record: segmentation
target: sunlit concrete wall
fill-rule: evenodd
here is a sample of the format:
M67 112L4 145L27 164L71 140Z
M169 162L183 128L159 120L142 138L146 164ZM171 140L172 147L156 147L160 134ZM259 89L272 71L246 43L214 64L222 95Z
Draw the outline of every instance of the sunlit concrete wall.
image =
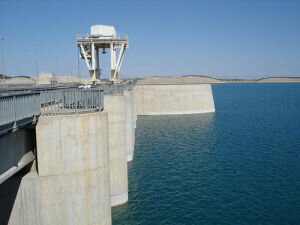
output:
M157 115L180 114L186 114L203 113L214 112L215 110L214 102L213 98L212 89L210 84L186 84L182 85L136 85L134 88L134 101L136 113L138 115Z
M122 204L128 201L128 184L127 161L127 112L126 107L127 107L125 95L104 95L104 109L108 114L109 153L110 178L111 204L112 207Z
M127 137L127 161L131 161L133 160L134 150L135 138L135 134L136 118L134 110L134 104L133 91L131 90L129 91L125 91L124 94L126 98L126 125L127 133L126 131Z
M9 224L22 225L48 225L52 224L75 225L91 225L98 224L111 225L111 219L110 186L109 171L108 130L108 116L106 112L75 115L65 115L41 117L38 122L36 130L37 148L37 166L28 174L23 178L21 183L10 219Z

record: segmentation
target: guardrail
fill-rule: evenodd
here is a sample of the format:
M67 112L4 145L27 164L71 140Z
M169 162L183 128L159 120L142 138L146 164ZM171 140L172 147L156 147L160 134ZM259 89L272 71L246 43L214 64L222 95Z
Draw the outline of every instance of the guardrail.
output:
M81 113L89 111L101 111L103 108L103 96L104 94L102 89L70 89L66 90L62 90L48 91L41 92L41 114L66 114Z
M65 114L73 114L96 111L103 111L103 102L104 94L103 89L97 88L93 89L69 89L45 91L30 93L19 94L3 96L0 96L0 133L5 132L9 130L34 121L37 116L42 115Z
M105 94L114 94L112 95L119 94L123 94L124 89L124 85L112 84L114 85L110 84L107 84L102 86L103 89Z
M5 124L16 123L12 126L16 126L17 121L20 121L25 119L26 118L32 117L40 114L40 94L38 93L28 93L24 94L20 94L7 96L1 96L0 99L0 126Z
M134 82L126 82L128 83L118 84L106 84L101 86L101 88L103 88L105 94L123 94L124 90L132 90L135 84Z
M92 111L102 111L104 103L104 94L111 94L116 95L123 94L124 90L131 90L135 86L133 82L122 84L110 84L102 85L86 89L80 89L72 87L65 87L54 89L41 89L10 90L1 94L0 95L0 134L9 130L28 123L32 123L37 116L44 115L67 114L74 114Z

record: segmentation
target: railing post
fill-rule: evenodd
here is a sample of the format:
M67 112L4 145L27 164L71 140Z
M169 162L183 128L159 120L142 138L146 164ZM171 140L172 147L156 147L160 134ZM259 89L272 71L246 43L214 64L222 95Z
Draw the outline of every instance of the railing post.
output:
M77 101L76 94L76 90L72 90L74 91L74 95L75 109L75 114L79 113L77 111Z
M88 109L90 107L88 107L89 93L87 93L89 92L85 93L84 98L84 109Z
M16 97L14 94L13 99L13 105L14 119L13 129L16 129L17 113L16 107L17 109L16 102Z
M101 104L100 102L101 106L101 110L105 109L104 108L104 92L105 91L101 90Z
M98 103L99 111L101 111L101 91L99 88L98 93L99 95L97 99L98 99L99 102Z

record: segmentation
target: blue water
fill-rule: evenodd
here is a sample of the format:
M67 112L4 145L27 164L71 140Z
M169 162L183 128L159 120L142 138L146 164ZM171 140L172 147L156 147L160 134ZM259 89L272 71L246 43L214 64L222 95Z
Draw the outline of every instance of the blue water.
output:
M291 225L300 224L300 84L216 84L213 88L216 109L216 113L197 115L144 116L138 118L134 161L129 164L129 200L127 204L113 209L113 225L160 225L217 224L246 224L253 225L266 224Z

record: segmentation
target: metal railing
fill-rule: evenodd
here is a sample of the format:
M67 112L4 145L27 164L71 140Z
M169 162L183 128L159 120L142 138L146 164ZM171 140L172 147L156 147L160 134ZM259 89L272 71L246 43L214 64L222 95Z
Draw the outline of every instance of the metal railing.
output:
M31 122L39 115L68 114L72 114L96 111L103 111L103 98L104 93L102 88L95 88L93 89L69 89L45 91L30 93L19 94L4 96L0 96L0 133L17 127L23 124Z
M135 83L127 83L125 84L109 84L97 86L89 89L65 88L40 90L18 90L15 92L11 91L0 95L0 130L7 130L33 121L37 116L42 115L65 114L71 114L82 113L92 111L102 111L104 103L104 94L122 95L125 90L131 90Z
M101 111L103 108L103 94L104 94L102 89L96 88L98 89L73 89L63 90L47 91L41 92L41 114L66 114L81 113L89 111Z
M6 124L13 123L17 123L17 121L23 120L23 119L35 116L40 114L40 94L38 93L31 93L27 94L21 94L6 96L1 96L0 99L0 126ZM17 124L12 125L16 127Z
M78 85L74 84L66 84L64 85L47 85L29 86L14 86L3 88L0 87L0 97L2 96L6 96L23 94L27 94L39 92L38 93L45 91L57 91L62 90L73 89L78 87Z
M107 85L103 85L102 88L104 89L104 93L106 94L110 94L114 95L123 94L124 89L124 85L118 84L105 84Z
M124 90L132 90L135 84L134 82L127 82L125 86L124 84Z

